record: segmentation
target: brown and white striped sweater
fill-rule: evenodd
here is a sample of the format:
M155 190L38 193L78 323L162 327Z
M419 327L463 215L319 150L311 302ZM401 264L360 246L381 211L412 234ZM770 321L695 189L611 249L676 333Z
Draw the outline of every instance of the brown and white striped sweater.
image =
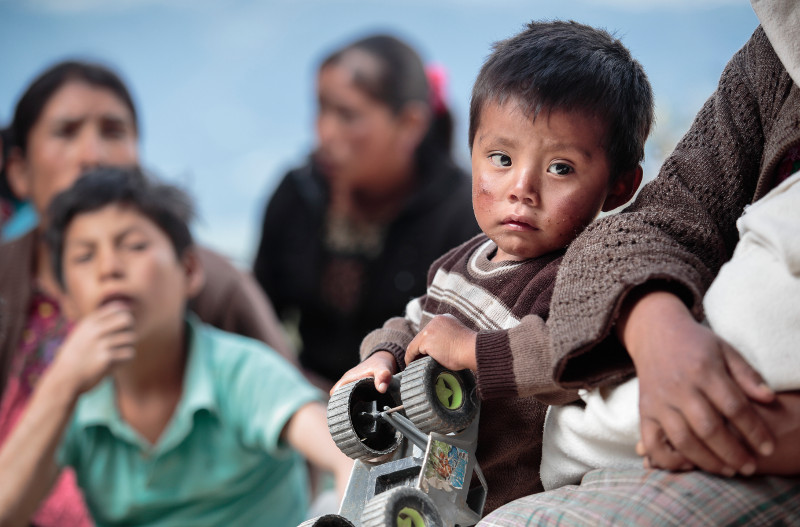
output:
M362 359L379 350L391 351L402 370L406 347L417 333L436 315L450 314L478 333L476 348L478 364L477 378L482 404L477 456L488 482L489 492L485 508L486 513L513 499L541 491L539 472L543 423L547 406L576 399L576 392L566 391L553 384L549 369L524 367L531 363L514 360L516 355L541 354L541 364L550 364L551 354L545 323L557 271L563 250L520 262L490 262L497 246L482 233L434 261L429 272L427 294L411 301L407 307L405 317L392 318L365 338L361 347Z

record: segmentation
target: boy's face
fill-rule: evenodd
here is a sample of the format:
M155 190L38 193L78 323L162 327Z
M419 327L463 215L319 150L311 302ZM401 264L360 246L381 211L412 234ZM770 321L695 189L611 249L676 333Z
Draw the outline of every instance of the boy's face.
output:
M498 248L494 261L521 260L536 257L567 246L587 224L593 220L603 207L611 187L609 164L603 142L605 130L601 122L578 112L544 111L533 121L520 108L513 99L503 104L489 103L483 109L472 147L473 207L477 221L483 232L497 244Z
M197 291L197 271L191 249L183 259L178 259L170 239L158 226L134 208L112 204L96 211L78 214L66 229L64 237L63 270L67 301L77 317L81 318L108 302L116 301L124 303L131 311L135 321L135 328L139 342L147 342L149 338L181 325L187 299Z

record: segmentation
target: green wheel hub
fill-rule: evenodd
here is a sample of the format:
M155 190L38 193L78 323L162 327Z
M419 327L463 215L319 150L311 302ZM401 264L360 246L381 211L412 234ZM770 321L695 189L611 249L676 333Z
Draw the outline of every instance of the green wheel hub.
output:
M425 520L419 512L409 507L406 507L399 511L397 518L397 527L425 527Z
M462 406L464 394L461 384L455 376L450 373L443 372L436 378L435 388L436 394L439 401L444 407L450 410L457 409Z

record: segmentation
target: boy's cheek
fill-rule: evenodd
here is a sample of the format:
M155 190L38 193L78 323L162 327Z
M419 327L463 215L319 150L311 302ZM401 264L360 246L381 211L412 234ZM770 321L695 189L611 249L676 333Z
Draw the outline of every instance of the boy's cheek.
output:
M59 303L61 307L62 314L67 320L72 322L76 321L81 318L79 309L75 303L69 295L62 293L59 299Z

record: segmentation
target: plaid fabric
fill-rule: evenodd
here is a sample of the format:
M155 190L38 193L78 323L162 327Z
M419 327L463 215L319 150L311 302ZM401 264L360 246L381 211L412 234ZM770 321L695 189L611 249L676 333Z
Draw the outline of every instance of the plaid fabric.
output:
M496 510L477 525L487 527L552 526L691 526L779 526L800 525L800 478L759 477L728 479L701 472L675 473L664 471L598 469L588 473L579 486L572 485L516 500Z

